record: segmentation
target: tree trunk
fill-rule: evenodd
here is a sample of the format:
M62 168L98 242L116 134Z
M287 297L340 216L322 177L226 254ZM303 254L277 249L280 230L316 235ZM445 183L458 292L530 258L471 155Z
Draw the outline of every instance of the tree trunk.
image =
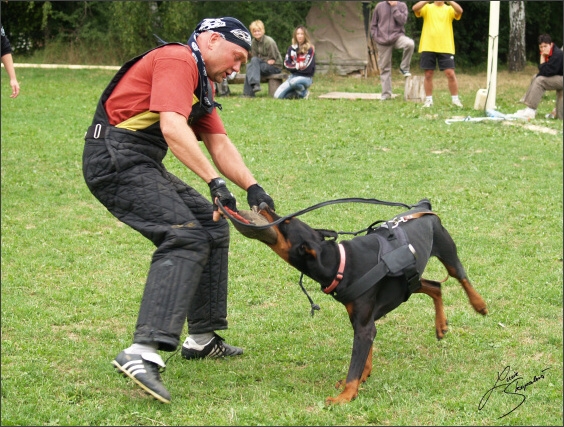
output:
M526 65L525 34L525 1L509 1L510 33L509 38L508 61L508 68L510 72L522 71Z

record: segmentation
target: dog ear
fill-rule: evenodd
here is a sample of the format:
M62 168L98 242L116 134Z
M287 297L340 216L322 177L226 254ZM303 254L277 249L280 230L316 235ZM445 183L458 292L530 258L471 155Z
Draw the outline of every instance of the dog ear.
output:
M332 230L322 229L313 229L316 231L320 234L322 240L332 241L336 241L338 237L338 233Z

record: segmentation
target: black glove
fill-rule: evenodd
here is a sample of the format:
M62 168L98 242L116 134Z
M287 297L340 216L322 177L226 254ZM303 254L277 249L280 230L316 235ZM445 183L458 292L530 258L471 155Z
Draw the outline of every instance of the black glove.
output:
M213 204L214 204L213 210L216 211L218 210L218 206L216 203L216 199L220 199L219 200L223 206L228 208L234 212L238 212L236 205L236 200L233 194L227 189L225 181L221 178L216 178L208 183Z
M252 184L247 190L247 200L249 205L251 209L255 206L259 207L262 202L266 202L270 208L274 211L275 207L273 199L265 191L259 184Z

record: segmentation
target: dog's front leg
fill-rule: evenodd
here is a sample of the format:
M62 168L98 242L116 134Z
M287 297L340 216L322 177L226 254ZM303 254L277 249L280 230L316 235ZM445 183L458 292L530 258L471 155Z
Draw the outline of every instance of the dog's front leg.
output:
M371 321L363 326L357 323L359 319L355 319L349 310L349 313L354 331L354 337L351 360L345 384L344 390L336 397L327 397L326 404L346 403L357 397L360 384L366 380L370 374L372 369L372 347L376 332L375 324ZM341 385L341 382L336 385Z

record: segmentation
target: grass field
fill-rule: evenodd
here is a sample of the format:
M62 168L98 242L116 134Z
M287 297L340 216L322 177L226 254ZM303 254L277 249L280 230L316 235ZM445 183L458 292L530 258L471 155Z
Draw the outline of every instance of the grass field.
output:
M442 287L450 331L440 343L435 339L432 301L418 294L377 323L373 372L355 401L343 406L325 407L325 397L337 395L333 383L347 375L353 333L343 306L321 292L318 285L307 278L303 283L321 310L310 318L308 301L298 286L299 274L258 241L246 239L233 229L230 256L229 329L222 334L228 342L245 348L245 355L234 359L187 362L178 353L169 358L163 380L173 399L169 406L154 401L113 371L110 361L130 343L153 247L148 241L110 215L85 187L81 169L82 138L92 118L99 96L112 76L112 71L17 69L22 95L11 100L4 69L1 88L2 304L1 425L562 425L562 330L562 220L562 122L542 118L554 107L554 93L546 94L532 123L468 122L444 124L449 117L484 116L472 108L476 91L486 85L486 73L458 73L463 110L450 108L445 76L435 76L435 108L425 111L420 104L402 101L402 77L394 73L395 100L385 102L317 99L328 91L380 92L378 79L317 76L308 101L273 101L263 90L255 100L238 98L243 86L232 86L233 97L221 98L223 118L230 135L258 179L276 201L278 213L287 214L325 200L347 197L375 198L412 204L427 196L456 242L471 281L488 303L489 316L474 314L460 286L451 278ZM308 213L301 218L314 227L348 231L361 230L377 219L388 219L400 212L399 208L342 203ZM532 66L518 75L500 71L496 103L501 112L514 112L534 70ZM165 162L171 171L206 194L208 188L169 154ZM445 275L437 260L429 264L425 277L441 280ZM243 190L230 186L243 209L247 209Z

